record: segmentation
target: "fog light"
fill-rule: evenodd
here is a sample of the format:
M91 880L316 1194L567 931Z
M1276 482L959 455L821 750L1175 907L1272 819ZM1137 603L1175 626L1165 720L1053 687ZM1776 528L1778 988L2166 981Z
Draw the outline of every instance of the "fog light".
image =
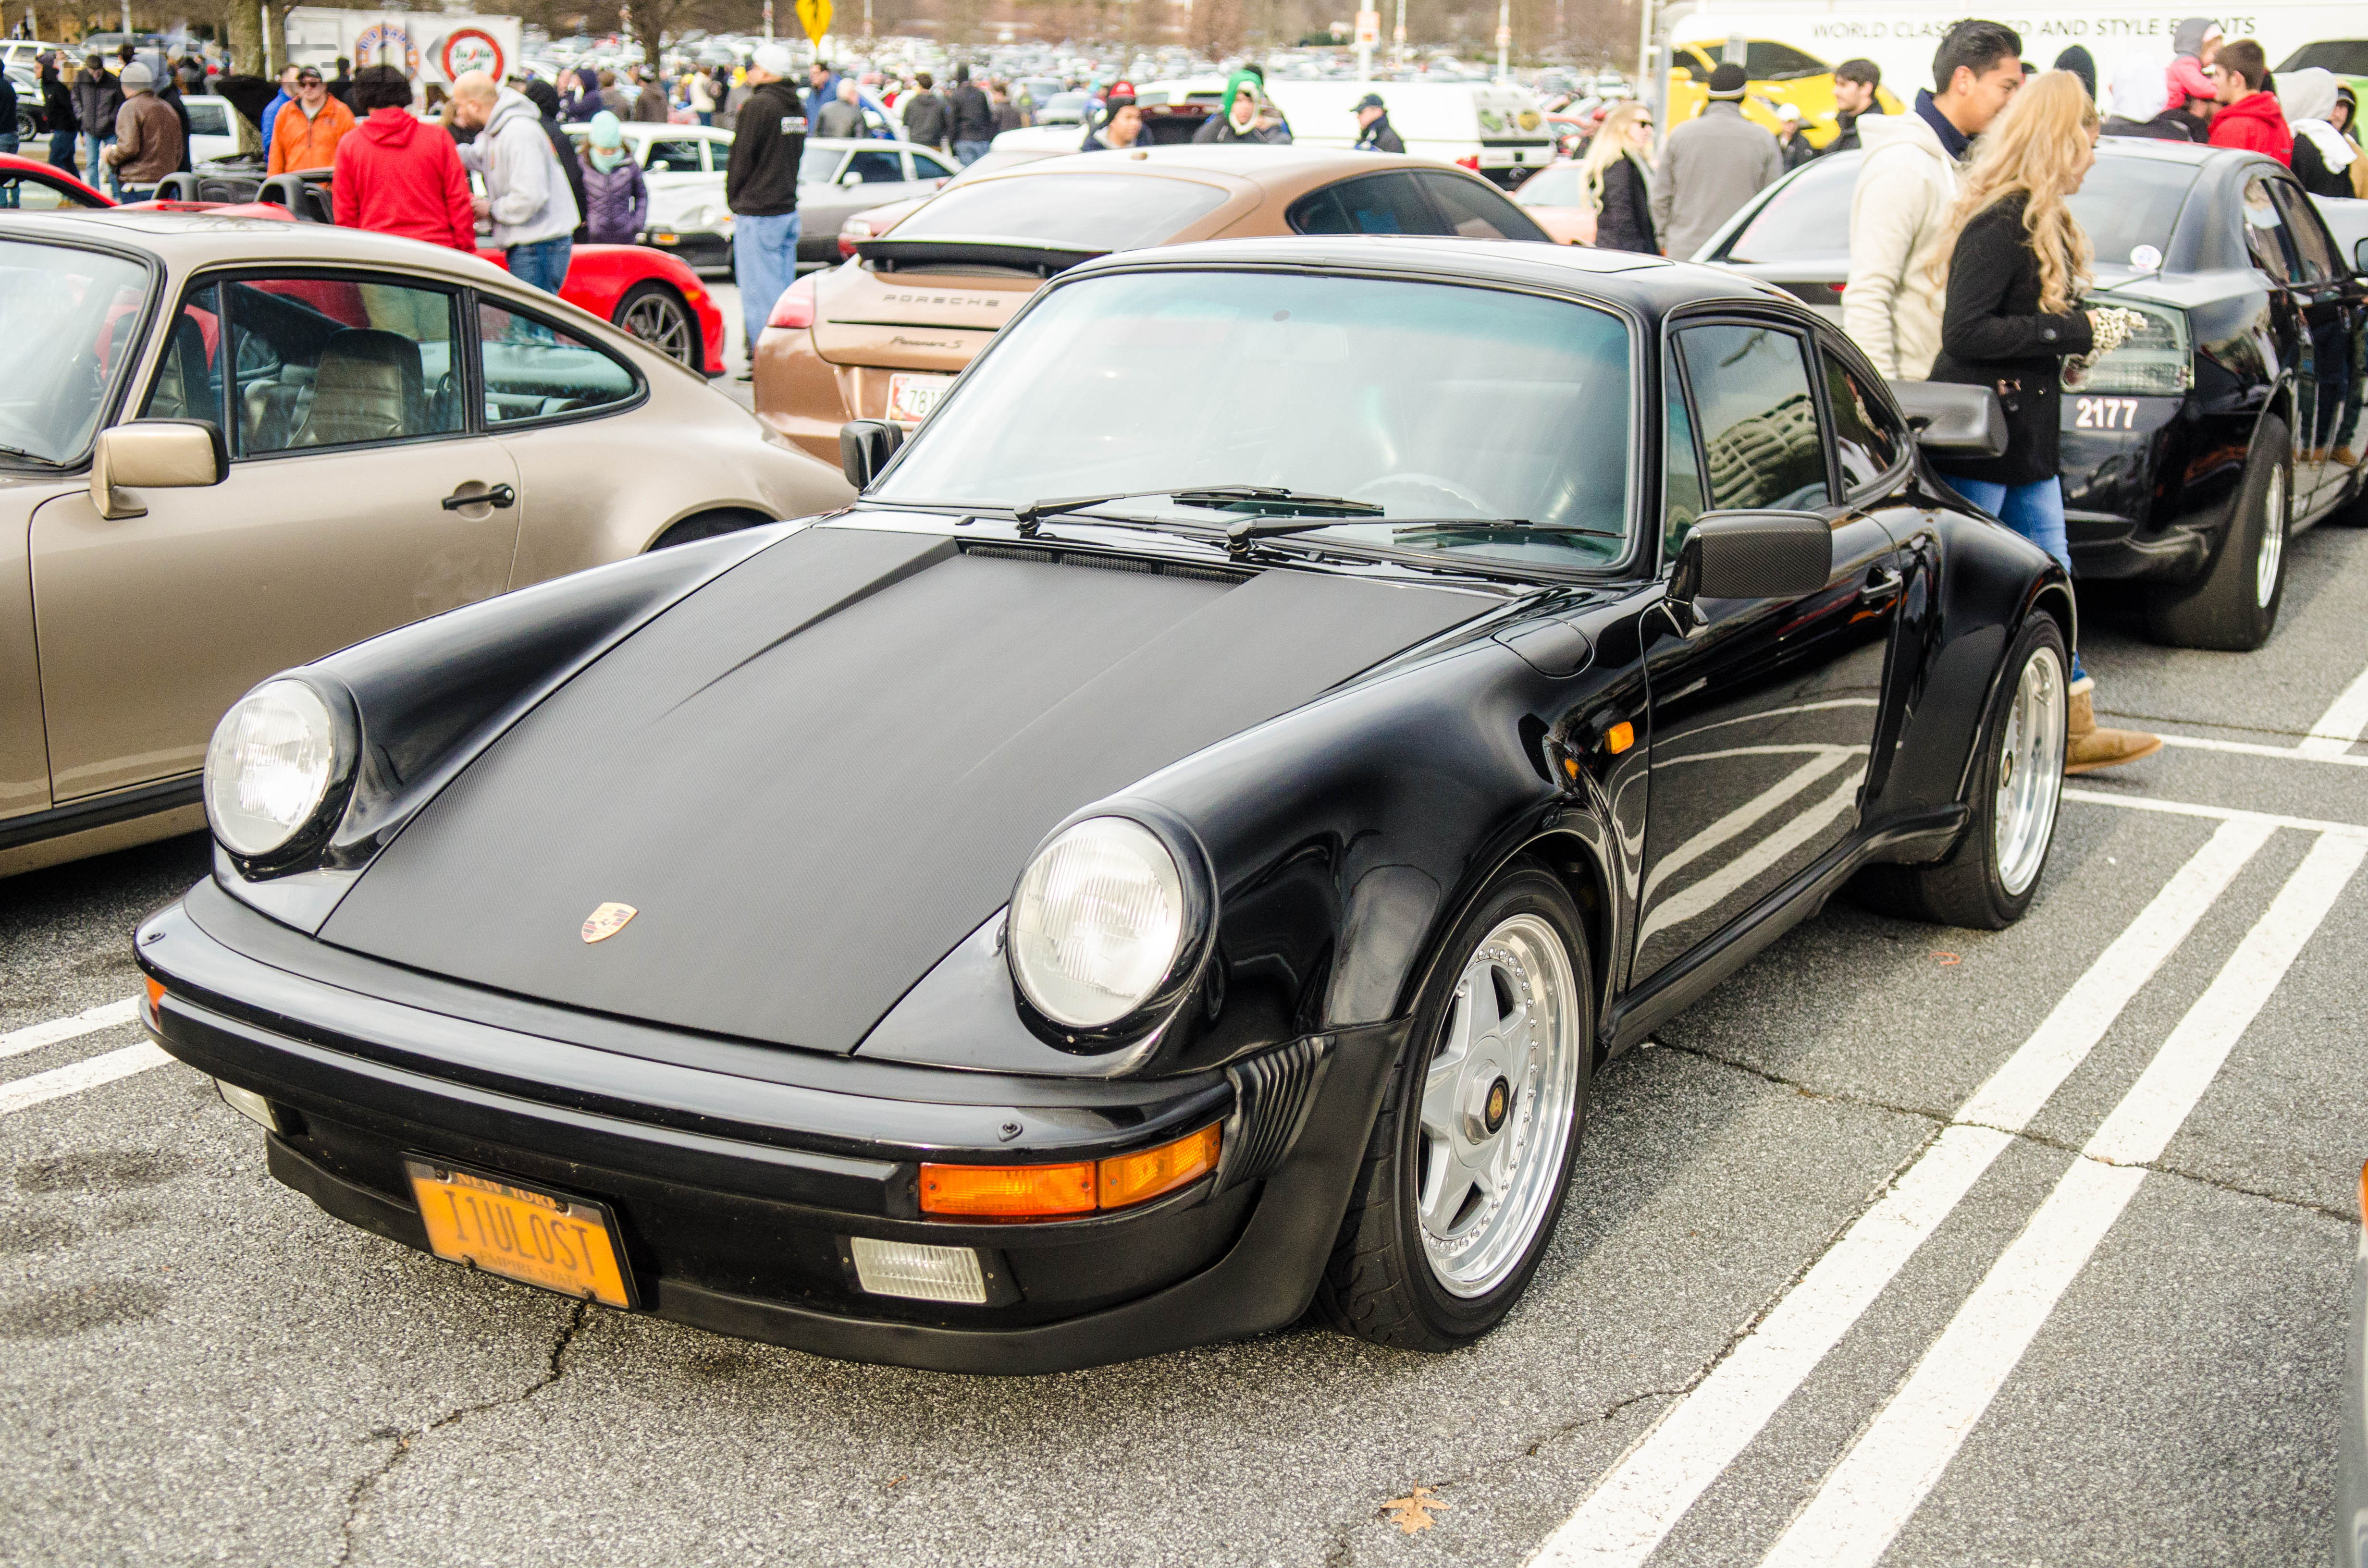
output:
M220 1096L231 1108L270 1131L277 1133L283 1131L278 1117L269 1102L261 1095L217 1078L216 1085Z
M861 1288L869 1293L924 1301L981 1304L986 1301L986 1288L977 1252L973 1249L851 1237L848 1245Z

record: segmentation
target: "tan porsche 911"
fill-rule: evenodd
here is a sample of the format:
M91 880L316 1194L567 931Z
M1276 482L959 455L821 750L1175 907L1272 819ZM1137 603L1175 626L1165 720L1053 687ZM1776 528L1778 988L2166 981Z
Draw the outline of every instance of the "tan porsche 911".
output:
M1553 243L1540 226L1486 180L1444 162L1341 149L1233 143L1177 145L1062 156L957 182L859 244L856 258L797 280L778 301L756 353L755 407L765 423L818 457L837 460L840 426L853 418L887 419L914 427L996 331L1048 278L1091 257L1116 251L1210 239L1286 234L1417 234Z
M790 448L673 359L469 254L348 230L197 212L0 213L0 876L201 827L199 775L216 719L260 678L399 625L558 575L693 538L828 509L851 494L838 469Z

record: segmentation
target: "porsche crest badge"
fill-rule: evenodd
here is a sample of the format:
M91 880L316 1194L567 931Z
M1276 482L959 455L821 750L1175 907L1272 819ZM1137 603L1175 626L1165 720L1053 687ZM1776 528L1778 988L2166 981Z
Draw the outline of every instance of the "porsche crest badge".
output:
M598 943L614 935L624 927L638 913L633 905L614 902L606 902L598 906L584 922L581 928L582 940L587 944Z

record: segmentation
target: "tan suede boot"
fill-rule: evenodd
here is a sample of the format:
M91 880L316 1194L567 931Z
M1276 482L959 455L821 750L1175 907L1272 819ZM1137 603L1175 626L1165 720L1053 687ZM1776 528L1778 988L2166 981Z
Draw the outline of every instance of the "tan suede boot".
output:
M2093 677L2084 676L2068 687L2068 731L2065 772L2070 776L2128 763L2152 755L2163 748L2160 737L2147 733L2099 728L2093 713Z

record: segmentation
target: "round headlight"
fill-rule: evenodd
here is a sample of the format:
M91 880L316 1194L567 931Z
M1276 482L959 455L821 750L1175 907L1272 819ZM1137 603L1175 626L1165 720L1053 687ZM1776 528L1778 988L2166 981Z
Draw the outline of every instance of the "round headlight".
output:
M217 726L210 744L205 770L205 802L212 830L224 846L244 857L262 856L282 847L313 819L332 782L336 749L336 723L321 697L300 680L276 680L260 687L232 708Z
M1099 1028L1121 1020L1143 1004L1167 976L1184 936L1184 889L1174 858L1152 832L1130 819L1099 816L1078 824L1060 834L1028 867L1014 896L1009 927L1014 974L1029 1000L1052 1021L1076 1028Z

